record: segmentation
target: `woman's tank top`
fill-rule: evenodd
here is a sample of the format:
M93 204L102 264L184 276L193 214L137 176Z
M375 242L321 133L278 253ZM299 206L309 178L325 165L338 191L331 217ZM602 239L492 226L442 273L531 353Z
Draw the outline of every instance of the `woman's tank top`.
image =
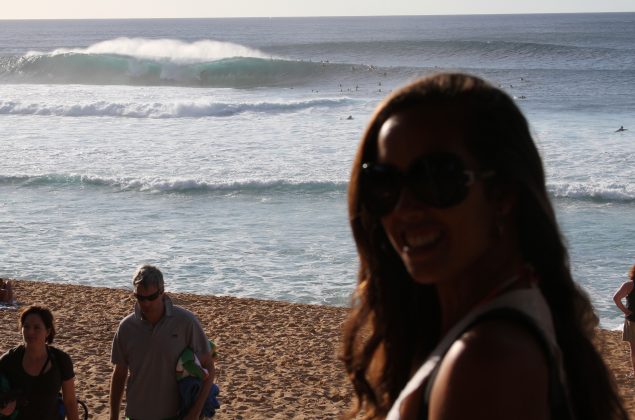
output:
M635 321L635 286L632 291L626 296L626 308L632 312L630 316L625 317L630 321Z
M573 418L571 406L568 398L564 371L559 348L556 341L550 310L539 289L535 288L513 290L501 295L484 305L475 308L453 327L448 332L423 364L406 385L388 413L387 420L401 420L400 408L403 401L412 393L418 390L425 384L423 407L419 419L427 419L427 409L431 391L437 373L444 356L455 341L465 332L484 319L507 319L518 322L532 332L545 351L549 365L550 374L549 395L552 418L563 419L569 419Z

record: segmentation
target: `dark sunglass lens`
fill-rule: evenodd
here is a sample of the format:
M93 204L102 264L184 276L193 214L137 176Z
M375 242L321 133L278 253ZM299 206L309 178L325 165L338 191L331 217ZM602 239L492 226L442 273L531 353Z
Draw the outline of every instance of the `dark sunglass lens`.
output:
M362 166L361 179L361 190L362 202L367 211L375 215L384 215L390 212L394 207L399 198L401 190L401 182L399 174L395 169L385 165L367 163Z
M158 291L154 293L153 294L144 296L144 295L137 294L135 293L134 295L137 300L141 302L144 301L152 301L156 299L160 294L162 292Z
M466 185L467 181L463 164L459 157L453 154L444 153L427 156L414 164L409 171L410 177L410 186L419 200L435 207L442 208L450 207L458 204L466 197L468 190Z

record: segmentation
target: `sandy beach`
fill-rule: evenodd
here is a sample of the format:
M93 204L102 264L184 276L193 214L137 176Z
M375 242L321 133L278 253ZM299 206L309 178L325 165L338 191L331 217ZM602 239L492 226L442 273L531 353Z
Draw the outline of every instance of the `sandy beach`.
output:
M341 324L346 314L346 308L292 304L280 302L171 293L174 302L197 314L206 333L218 343L220 356L217 365L221 407L215 418L222 419L279 419L302 418L320 419L337 418L350 406L352 391L344 376L342 365L337 359ZM132 310L131 291L98 287L76 286L28 281L15 281L15 291L19 305L39 304L48 306L55 314L58 332L54 344L70 354L74 362L78 397L87 403L92 418L105 419L108 415L108 393L111 370L110 349L113 334L120 320ZM627 343L621 342L621 332L600 330L597 344L615 377L629 412L635 415L635 381L632 377ZM21 336L17 328L18 310L0 308L0 349L2 353L21 342Z

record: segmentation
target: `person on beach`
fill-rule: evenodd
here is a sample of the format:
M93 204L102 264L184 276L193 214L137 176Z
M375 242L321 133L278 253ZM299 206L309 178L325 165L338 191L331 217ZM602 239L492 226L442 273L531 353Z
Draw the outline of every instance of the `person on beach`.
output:
M69 420L79 420L77 401L75 393L73 364L69 355L63 351L51 345L56 334L53 315L49 309L38 306L30 306L22 310L19 321L24 343L10 350L0 357L0 374L5 376L16 398L0 409L0 414L14 419L58 420L58 394L61 389L66 416Z
M111 361L114 365L110 389L110 420L118 420L124 387L126 388L126 406L125 413L128 419L166 419L177 418L180 406L179 388L175 374L175 368L181 352L189 347L198 358L202 367L208 372L193 406L183 419L198 419L204 407L205 402L214 382L215 372L214 364L208 340L197 318L190 312L173 304L170 298L164 292L164 280L161 272L156 266L144 265L137 269L133 276L134 295L136 302L133 312L122 320L115 334L112 345Z
M410 419L628 419L612 377L592 342L597 320L587 295L572 281L567 254L548 195L542 163L523 115L508 95L479 78L464 74L444 73L420 79L392 93L376 110L362 138L353 165L349 187L349 218L359 257L358 283L349 316L345 324L341 356L358 400L350 416L363 414L367 418Z
M634 286L635 282L635 266L634 264L628 272L629 281L623 283L614 295L613 299L617 307L624 313L625 317L623 329L623 341L629 342L631 359L633 370L635 376L635 294L635 290ZM625 306L622 299L626 299L626 304Z
M13 288L11 282L7 280L0 278L0 303L9 304L13 304L14 300Z

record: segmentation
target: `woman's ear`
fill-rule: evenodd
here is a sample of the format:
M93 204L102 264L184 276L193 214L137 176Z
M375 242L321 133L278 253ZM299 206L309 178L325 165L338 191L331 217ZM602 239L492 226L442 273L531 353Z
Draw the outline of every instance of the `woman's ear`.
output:
M494 200L496 216L499 218L507 217L513 212L517 205L518 199L518 193L516 188L510 184L506 183L498 183L492 187L492 196Z
M513 220L518 198L517 190L508 183L496 182L490 185L489 194L492 204L493 211L492 216L495 229L494 237L501 238L507 235L505 233L510 231L510 224L513 224Z

